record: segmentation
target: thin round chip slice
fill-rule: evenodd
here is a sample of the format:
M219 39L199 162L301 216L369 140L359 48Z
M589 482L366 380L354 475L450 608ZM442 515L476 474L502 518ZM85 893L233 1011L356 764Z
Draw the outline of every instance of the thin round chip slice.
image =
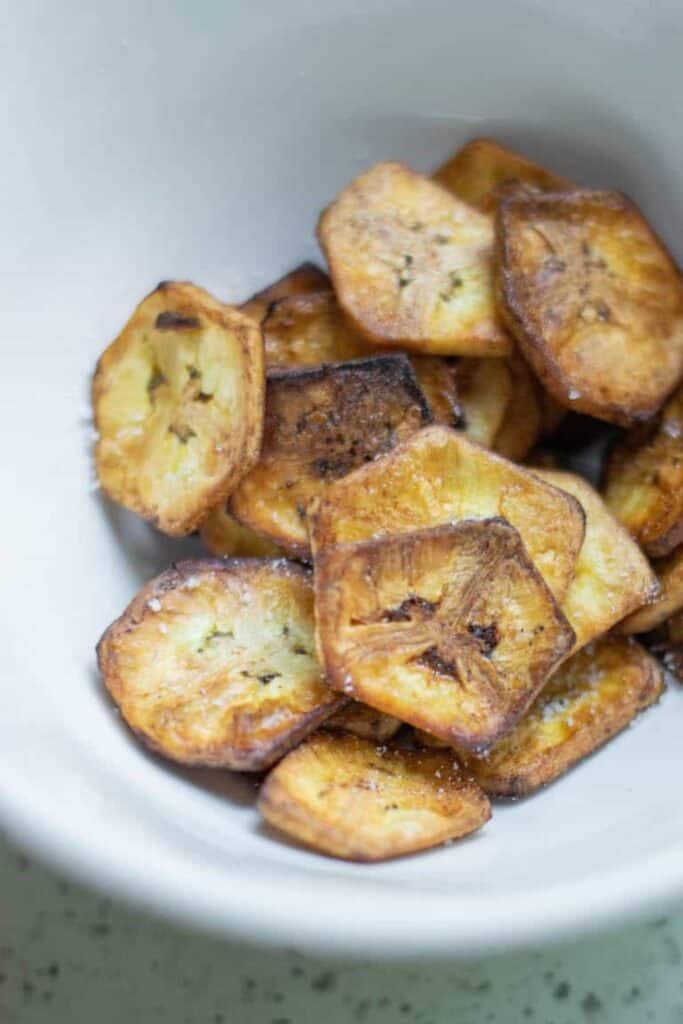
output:
M277 301L290 296L303 295L331 290L331 284L327 275L314 264L310 262L304 262L277 281L256 293L239 307L241 311L260 324L273 304Z
M307 516L308 503L335 480L389 450L432 419L430 411L406 356L389 355L343 363L273 373L267 378L266 417L262 457L231 496L231 510L237 519L298 557L308 558L310 551Z
M584 538L585 516L577 500L523 468L471 442L458 431L435 425L422 429L385 456L333 483L312 503L308 513L314 557L326 547L434 527L464 519L502 517L518 530L528 553L558 602L562 601L573 578L576 560Z
M329 291L295 295L280 299L272 305L262 323L267 369L280 369L340 362L363 357L371 353L371 347L365 339L361 337L344 316L334 294Z
M509 405L512 399L512 375L506 359L462 358L455 367L455 377L459 400L462 410L460 428L469 439L490 448L501 428Z
M105 633L98 646L99 663L107 687L130 728L155 751L176 762L249 771L267 768L343 705L325 683L314 652L313 595L309 572L291 562L254 560L180 562L146 585L116 622Z
M258 808L270 824L312 848L343 859L367 862L384 860L428 848L468 834L483 826L491 814L489 802L477 785L460 769L451 752L394 750L348 734L320 732L289 754L268 776L259 795Z
M548 170L489 138L475 138L470 141L435 172L434 179L463 201L486 213L494 214L504 188L514 183L532 191L559 191L574 187L568 180Z
M608 461L604 486L605 501L612 512L652 557L660 557L668 554L683 541L683 387L680 387L666 404L659 416L650 424L634 429L615 447Z
M628 614L652 598L658 592L658 584L647 559L638 546L614 518L599 495L586 480L576 474L554 470L534 469L535 473L544 481L563 490L579 501L586 514L586 533L576 564L574 577L560 606L577 635L572 653L610 629Z
M506 360L511 379L511 396L506 408L500 428L496 434L492 447L498 453L514 461L522 461L534 447L541 433L543 424L543 413L540 397L540 388L520 355L516 354Z
M664 689L662 672L655 660L636 642L618 638L607 638L597 644L581 651L558 670L519 724L484 756L467 758L466 763L486 792L493 796L519 796L526 795L551 782L626 727L638 713L657 701Z
M225 503L212 510L199 529L201 538L210 553L218 557L284 557L284 551L271 541L234 519Z
M539 573L531 563L517 531L502 519L463 521L455 525L326 549L315 557L315 606L318 646L328 681L333 687L403 721L470 750L484 750L514 725L574 641L574 634Z
M514 195L500 202L497 224L499 287L503 313L525 356L550 394L566 407L626 426L654 415L683 373L683 287L677 266L633 203L619 193L578 191L559 194Z
M452 196L447 190L398 163L382 163L356 178L321 215L318 233L341 306L357 328L376 344L405 347L424 354L501 356L510 351L510 339L498 320L494 304L493 267L494 234L492 220Z
M260 330L242 312L222 304L193 284L165 282L142 301L117 339L107 348L98 363L91 391L98 437L95 463L102 488L112 499L154 523L162 532L179 536L193 532L208 513L225 498L258 458L263 422L264 385L263 348Z
M435 421L450 427L456 427L461 425L463 414L462 406L459 400L456 376L458 360L433 356L411 355L410 360L419 383L431 410Z

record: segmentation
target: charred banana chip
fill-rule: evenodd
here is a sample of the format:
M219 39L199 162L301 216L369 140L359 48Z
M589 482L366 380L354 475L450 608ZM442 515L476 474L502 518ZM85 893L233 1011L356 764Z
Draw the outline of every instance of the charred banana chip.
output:
M483 789L491 796L521 796L529 794L554 780L625 728L638 713L657 701L664 689L662 672L656 661L636 641L607 637L593 648L586 648L573 656L553 677L516 728L493 747L486 756L467 758L467 765Z
M657 628L683 607L683 544L668 556L655 562L653 566L659 585L659 596L626 618L620 625L620 632L627 635L649 632Z
M315 590L317 640L328 682L336 689L460 747L474 751L486 749L514 725L574 642L574 634L539 573L530 561L518 532L502 519L484 519L326 549L316 557Z
M283 557L284 551L271 541L257 534L252 530L237 521L225 504L213 510L204 521L200 529L201 538L210 553L218 557Z
M308 513L314 555L331 546L419 530L471 518L504 517L518 530L531 559L558 601L562 601L573 577L575 563L584 538L584 512L575 498L539 479L535 474L474 444L457 431L438 425L423 429L386 456L330 485Z
M512 184L519 185L533 192L561 191L574 187L568 180L547 170L512 150L488 138L474 138L435 172L434 179L460 199L485 213L493 214L505 189Z
M586 531L575 569L575 574L561 606L576 635L575 651L609 629L631 612L656 596L658 589L657 581L648 561L638 546L612 516L599 495L584 479L572 473L539 469L534 471L542 480L565 491L579 501L586 514Z
M490 803L478 786L460 768L450 752L394 750L348 734L319 732L291 753L269 774L261 790L258 803L259 810L269 824L314 849L339 858L365 862L385 860L425 849L466 835L482 827L491 816Z
M281 299L273 304L262 323L267 370L340 362L360 358L369 354L370 347L345 318L333 293L328 291L309 294L298 294Z
M259 329L244 314L213 299L208 293L191 284L164 282L139 305L122 332L100 357L93 382L92 398L99 439L96 449L97 474L104 491L115 501L154 523L160 530L178 537L193 532L211 509L224 500L258 458L262 431L264 394L263 345Z
M502 359L485 359L465 358L458 361L455 371L455 377L459 401L462 409L461 429L469 439L485 446L491 448L503 424L507 410L512 398L512 376L507 361Z
M563 405L624 426L648 418L657 411L683 372L683 287L678 268L636 207L620 193L577 191L560 194L514 195L500 202L497 224L500 298L506 321L545 388Z
M386 452L431 419L429 409L406 356L394 355L269 375L267 386L265 430L261 459L232 495L230 508L238 520L297 556L308 557L310 550L307 523L307 509L309 501L346 473Z
M410 360L416 376L430 407L435 421L451 427L460 426L463 416L463 410L459 399L456 375L458 361L434 356L419 356L413 355Z
M326 685L314 652L313 594L309 572L283 560L205 561L179 563L148 584L104 635L98 646L98 661L108 689L130 728L155 751L176 762L252 771L267 768L342 706L338 696Z
M325 728L341 729L361 738L380 743L386 742L394 736L401 727L401 722L392 716L384 714L358 701L351 701L348 705L336 713L325 722Z
M341 306L357 328L375 344L404 347L425 354L502 356L510 351L510 339L497 320L493 283L493 221L455 198L447 190L398 163L380 163L351 183L322 214L318 234Z
M652 557L660 557L668 554L683 541L683 387L680 387L666 404L659 417L653 424L634 429L614 450L608 462L604 490L605 501L612 512Z
M286 297L303 295L331 290L330 280L326 274L311 262L304 262L292 271L264 289L256 293L249 299L241 305L240 310L260 324L273 303Z
M503 419L492 446L496 452L514 461L522 461L534 447L542 431L543 414L539 398L539 388L526 365L520 356L516 355L506 360L511 379L511 397L506 407Z

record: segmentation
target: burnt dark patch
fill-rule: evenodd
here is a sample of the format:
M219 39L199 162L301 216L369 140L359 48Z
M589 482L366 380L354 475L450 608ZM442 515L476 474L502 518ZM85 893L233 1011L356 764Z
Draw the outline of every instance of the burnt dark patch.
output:
M456 663L443 657L439 651L437 646L431 646L426 650L416 659L417 663L432 670L437 674L457 678L459 674Z
M207 403L213 399L213 394L201 391L199 391L194 400L203 403Z
M499 643L499 637L496 624L483 625L475 623L468 623L467 630L478 641L481 651L485 657L489 657Z
M398 606L390 609L385 609L381 615L380 621L389 622L409 621L416 618L423 619L433 615L439 604L430 601L418 595L411 595Z
M274 679L281 677L281 673L277 672L271 673L265 673L257 676L258 681L262 684L266 685Z
M147 382L147 391L151 399L152 397L153 399L155 390L167 383L167 378L160 369L156 368Z
M312 464L314 473L322 479L337 479L347 474L354 466L356 461L352 456L344 455L337 458L316 458Z
M175 331L194 330L200 328L200 322L198 318L193 316L184 316L174 311L168 310L159 313L155 321L155 328L159 330L171 330Z

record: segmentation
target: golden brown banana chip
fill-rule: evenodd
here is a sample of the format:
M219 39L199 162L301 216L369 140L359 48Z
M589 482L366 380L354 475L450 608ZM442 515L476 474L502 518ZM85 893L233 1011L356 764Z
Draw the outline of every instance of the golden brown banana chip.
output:
M258 803L259 810L271 825L317 850L344 859L368 862L388 859L431 847L476 831L491 817L490 803L480 789L460 768L451 752L391 750L350 734L319 732L293 751L269 774L261 790Z
M262 322L267 370L302 366L311 366L332 362L341 362L366 356L370 353L370 347L345 318L334 294L329 291L289 296L274 303Z
M599 495L588 482L576 474L554 470L533 470L542 480L563 490L579 501L586 514L586 527L585 536L575 567L575 575L561 604L562 609L576 634L575 651L608 630L633 610L640 607L658 593L658 585L648 561L640 549L610 513Z
M501 201L497 220L498 282L503 313L525 356L553 398L567 407L625 426L655 414L683 372L683 287L678 269L634 204L618 193L579 190L562 194L515 195Z
M494 451L514 461L522 461L537 442L542 430L543 413L539 399L540 389L526 365L519 355L516 354L506 360L511 379L511 395L504 412L503 420L492 445Z
M252 771L269 766L344 704L326 684L314 652L313 596L309 572L284 560L192 560L175 565L145 586L118 620L106 631L98 646L98 661L108 689L131 729L157 752L176 762Z
M605 501L612 512L653 557L660 557L668 554L683 541L683 387L680 387L667 403L656 421L633 430L615 448L608 462L604 490Z
M357 328L374 343L409 348L425 354L503 355L510 351L510 339L496 317L493 285L493 227L491 219L456 199L447 190L399 163L380 163L354 180L323 213L317 230L340 304Z
M656 661L636 641L608 637L593 647L584 648L558 670L515 729L495 745L485 756L467 758L467 764L484 790L491 796L524 796L551 782L626 727L638 713L657 701L664 689L662 672Z
M668 556L655 562L653 566L659 583L659 596L627 617L620 625L620 632L627 635L648 632L658 627L683 607L683 544Z
M440 357L412 355L411 364L430 407L435 421L451 427L460 426L464 411L459 400L456 377L458 361Z
M358 701L350 701L348 705L337 712L325 722L325 728L341 729L361 738L381 743L387 741L393 737L401 727L401 722L392 716L384 714Z
M304 262L292 271L264 289L256 293L249 299L241 305L240 310L260 324L273 303L286 297L301 295L331 290L331 286L328 276L311 262Z
M459 360L455 368L455 375L458 397L462 410L461 428L468 438L487 447L491 447L502 426L508 406L512 397L512 375L507 361L502 359L485 359L466 358Z
M315 557L315 607L318 647L328 681L333 688L470 751L486 749L516 722L574 641L574 634L548 588L528 556L518 532L503 519L483 519L325 549Z
M518 530L529 555L558 601L562 600L573 577L575 564L584 537L584 513L576 499L542 481L529 471L474 444L457 431L436 425L423 429L386 456L330 485L308 513L314 554L330 546L394 534L400 534L470 518L504 517Z
M212 511L202 524L200 530L201 539L211 554L220 557L284 557L284 551L269 540L259 535L236 520L231 514L227 506L223 504Z
M238 520L296 555L307 557L310 551L307 524L307 503L336 479L385 452L431 419L428 407L406 356L393 355L269 375L267 386L265 431L261 459L232 495L231 509Z
M241 312L218 302L203 290L189 283L164 282L139 305L119 336L100 357L93 382L92 398L99 439L96 449L97 471L103 490L115 501L154 523L160 530L175 536L192 533L213 507L222 502L258 458L262 431L264 391L263 348L260 330Z
M469 142L436 171L434 178L460 199L485 213L494 214L503 189L511 183L519 184L532 191L559 191L574 187L568 180L545 169L512 150L488 138L475 138Z

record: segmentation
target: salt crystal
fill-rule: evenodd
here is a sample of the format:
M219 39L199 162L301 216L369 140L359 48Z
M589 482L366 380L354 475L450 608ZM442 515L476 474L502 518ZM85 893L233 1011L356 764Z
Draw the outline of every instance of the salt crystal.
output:
M575 401L581 398L581 392L574 388L570 388L568 392L568 399L571 401Z
M147 606L150 611L157 613L161 611L162 605L159 599L155 597L153 597L147 600Z
M200 586L200 579L194 575L187 578L184 585L188 589L193 590Z
M434 774L436 778L441 778L441 773L440 769L437 769Z
M159 624L159 629L160 633L164 635L168 633L168 628L166 624L162 622L162 623Z

